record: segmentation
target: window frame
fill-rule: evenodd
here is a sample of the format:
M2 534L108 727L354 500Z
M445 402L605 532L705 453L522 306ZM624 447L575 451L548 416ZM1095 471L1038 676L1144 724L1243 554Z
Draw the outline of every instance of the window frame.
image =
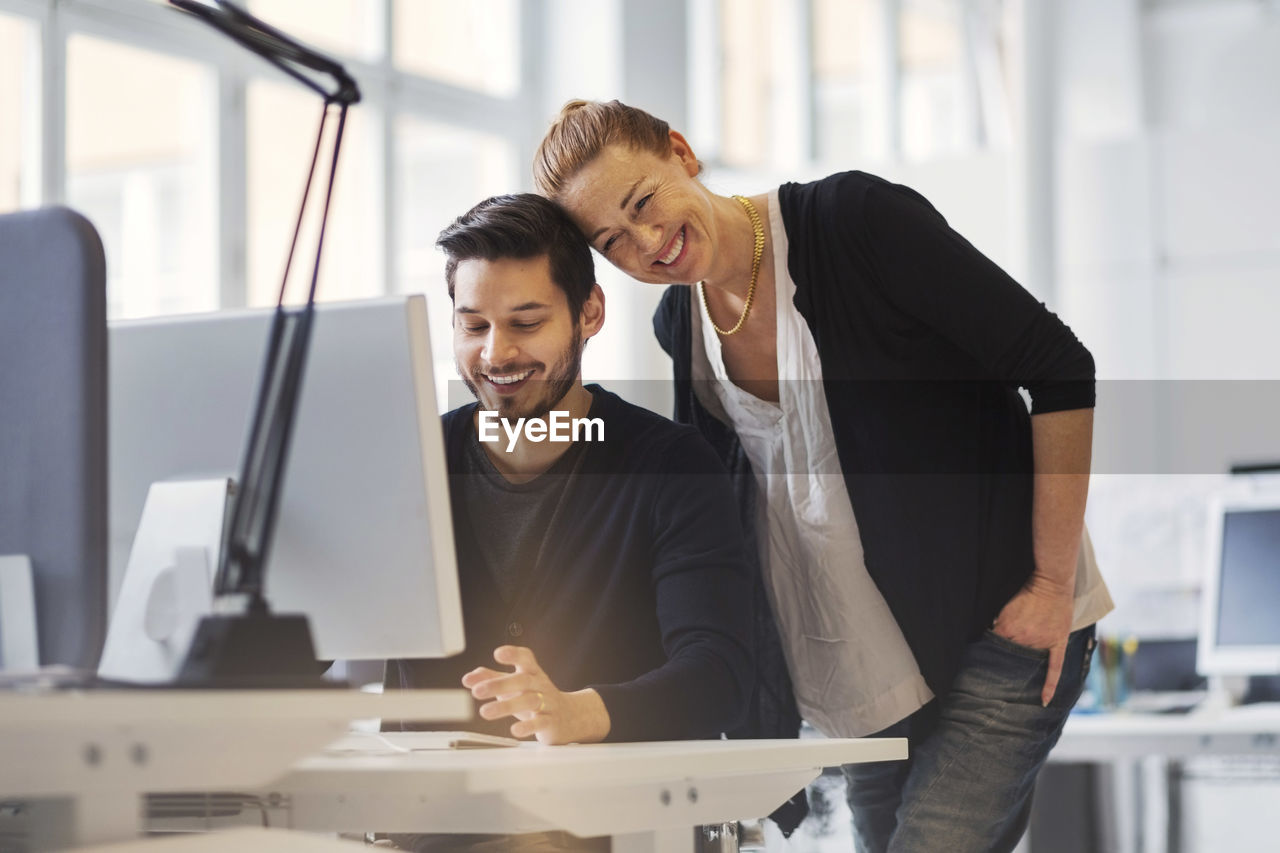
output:
M214 111L216 256L219 310L247 305L247 94L250 83L257 80L291 81L282 72L174 9L146 0L0 0L0 13L27 20L37 28L40 52L36 125L39 141L37 205L67 203L66 84L67 43L71 35L84 35L208 66L215 80ZM380 294L397 293L397 183L393 171L398 160L394 127L401 116L513 139L513 150L519 162L529 163L537 143L538 109L543 102L544 12L537 0L519 0L520 84L516 92L505 97L475 91L400 70L392 64L393 0L369 0L379 23L379 60L339 57L361 86L364 104L377 113L375 143L378 166L382 247ZM532 183L526 169L514 168L525 189Z
M764 162L749 164L728 164L722 157L721 133L724 125L721 60L708 57L723 57L722 17L726 0L689 0L690 57L689 99L705 164L713 168L735 171L764 171L820 166L831 157L821 152L822 86L816 65L812 29L816 16L816 0L776 0L770 7L775 47L781 49L801 72L784 74L776 81L770 106L773 132ZM1007 142L1008 106L993 67L999 63L995 34L987 32L990 22L977 0L957 0L960 23L963 130L969 150L975 153ZM880 113L880 132L872 155L899 164L906 158L902 108L904 71L899 53L904 0L873 0L874 39L879 48L872 53L871 109Z

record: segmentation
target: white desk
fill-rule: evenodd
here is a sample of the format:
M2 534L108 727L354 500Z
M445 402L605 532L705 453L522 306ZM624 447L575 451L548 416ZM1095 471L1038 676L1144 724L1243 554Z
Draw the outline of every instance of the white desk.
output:
M1172 715L1108 714L1071 716L1049 760L1057 762L1084 762L1108 764L1112 767L1109 792L1101 806L1108 817L1105 835L1117 853L1163 853L1169 849L1169 838L1175 835L1178 818L1177 793L1169 780L1178 775L1180 762L1199 756L1280 756L1280 705L1242 707L1219 712Z
M338 839L316 834L278 829L239 827L215 833L195 832L78 848L74 853L226 853L230 851L251 851L255 853L369 853L369 848L361 841Z
M852 740L715 741L547 747L527 743L519 748L380 755L324 755L320 750L343 734L352 719L466 720L472 708L465 691L396 691L381 695L341 691L181 691L141 690L0 694L0 798L22 801L66 797L74 805L69 827L52 826L41 841L50 846L122 841L138 837L143 793L255 789L279 793L287 802L291 828L315 831L417 831L516 832L561 828L583 836L613 834L616 852L692 849L693 826L765 815L817 776L824 766L906 758L904 739Z
M465 690L401 691L380 695L340 690L252 691L96 690L92 691L0 692L0 798L22 801L49 798L70 798L74 817L57 819L47 843L57 846L135 839L141 825L141 795L150 792L253 788L269 784L295 762L344 734L353 719L375 717L443 721L468 719L472 703Z
M580 836L613 835L615 853L692 850L693 827L764 816L814 779L825 766L906 758L906 739L805 740L701 741L544 747L529 743L516 748L365 755L321 755L303 760L267 790L289 801L292 827L314 831L461 832L513 833L562 828Z
M1242 707L1215 713L1192 713L1177 715L1106 714L1092 715L1075 714L1069 718L1060 741L1050 756L1050 760L1096 762L1157 756L1184 758L1198 755L1263 754L1280 755L1280 705Z

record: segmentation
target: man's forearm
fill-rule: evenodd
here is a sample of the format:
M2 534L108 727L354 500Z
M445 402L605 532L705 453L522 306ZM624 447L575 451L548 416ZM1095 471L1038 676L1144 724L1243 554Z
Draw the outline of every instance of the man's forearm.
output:
M1088 489L1092 439L1093 409L1079 409L1032 416L1032 433L1035 471L1032 520L1033 545L1036 564L1034 582L1073 592Z

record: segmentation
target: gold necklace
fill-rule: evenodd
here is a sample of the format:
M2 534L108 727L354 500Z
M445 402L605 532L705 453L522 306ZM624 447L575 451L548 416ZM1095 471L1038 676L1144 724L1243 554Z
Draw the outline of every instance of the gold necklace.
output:
M735 325L731 329L725 330L717 326L712 318L707 298L705 282L698 282L704 308L715 331L722 336L733 335L741 329L746 320L751 309L755 290L757 284L763 253L765 240L764 229L759 215L754 205L748 198L738 195L732 197L743 206L749 216L754 232L754 248L750 283L743 310Z

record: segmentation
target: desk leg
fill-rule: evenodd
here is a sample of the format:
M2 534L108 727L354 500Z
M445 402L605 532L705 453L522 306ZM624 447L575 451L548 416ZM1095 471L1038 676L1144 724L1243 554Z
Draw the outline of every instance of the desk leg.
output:
M1184 768L1182 759L1170 759L1167 764L1164 782L1166 787L1167 821L1167 853L1182 853L1184 847L1183 830L1183 788Z
M1098 800L1100 840L1103 849L1112 850L1116 853L1145 853L1143 836L1144 820L1144 799L1141 788L1142 777L1140 760L1117 759L1100 765L1108 771L1099 780L1099 796Z
M612 853L693 853L694 827L678 828L659 829L653 831L612 835Z
M1179 846L1177 834L1179 821L1178 807L1174 798L1178 793L1176 785L1170 783L1174 764L1164 756L1148 756L1141 761L1142 821L1142 853L1177 853Z
M134 840L138 838L142 829L142 797L139 792L127 790L120 791L99 789L80 793L75 797L74 805L75 845L85 845Z

